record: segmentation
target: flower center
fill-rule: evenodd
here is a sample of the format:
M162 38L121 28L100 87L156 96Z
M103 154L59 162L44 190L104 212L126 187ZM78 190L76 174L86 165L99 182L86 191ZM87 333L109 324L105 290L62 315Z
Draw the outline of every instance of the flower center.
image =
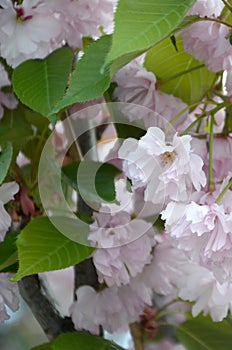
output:
M174 152L164 152L160 157L163 165L167 165L168 164L173 163L173 161L174 161L176 157L176 153Z
M20 22L24 22L29 20L32 19L32 15L25 16L25 12L23 8L21 7L14 7L16 14L17 20Z

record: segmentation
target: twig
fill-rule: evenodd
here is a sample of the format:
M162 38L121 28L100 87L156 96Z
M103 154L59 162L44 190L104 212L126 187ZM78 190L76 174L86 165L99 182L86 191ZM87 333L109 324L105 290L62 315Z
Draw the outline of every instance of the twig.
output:
M137 322L130 324L130 329L131 335L133 339L135 350L144 350L143 333L142 328L141 330L141 325Z
M232 12L232 7L226 0L222 0L222 1L227 8Z
M42 293L41 288L41 283L37 274L36 275L28 276L19 281L19 290L22 297L28 305L45 333L50 341L52 340L62 333L75 331L71 318L68 317L62 318L46 296Z

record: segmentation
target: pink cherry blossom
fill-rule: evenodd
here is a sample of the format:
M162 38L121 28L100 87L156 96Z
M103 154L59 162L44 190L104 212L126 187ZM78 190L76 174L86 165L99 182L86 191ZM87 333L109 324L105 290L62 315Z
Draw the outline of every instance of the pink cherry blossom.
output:
M225 88L226 86L227 95L231 96L232 94L232 68L230 71L229 69L226 73L226 81Z
M68 0L52 0L51 4L55 12L58 13L61 19L62 30L60 40L65 40L71 46L75 48L82 48L82 41L83 37L92 36L96 38L101 36L101 32L100 28L101 26L106 33L112 33L113 29L113 19L114 11L118 0L80 0L76 1Z
M188 15L195 15L197 14L201 16L215 16L215 17L219 16L224 6L223 2L220 0L197 0L194 5L188 13Z
M218 322L223 320L227 315L228 311L232 309L231 301L232 293L232 286L230 282L226 281L221 283L217 280L212 272L206 268L201 266L193 265L186 265L184 269L186 273L185 278L183 284L180 288L179 296L185 300L194 301L195 303L192 308L192 313L194 317L203 311L205 315L210 314L214 322Z
M178 344L174 343L171 341L165 339L158 342L154 342L145 344L145 350L185 350L185 348L182 344Z
M188 259L184 251L179 250L174 246L169 238L164 236L160 242L156 246L153 254L154 256L150 265L146 266L143 272L142 280L147 286L153 289L156 293L167 296L171 299L175 299L177 297L179 290L180 281L185 278L182 271L182 267L185 266L188 261Z
M0 241L3 240L5 235L11 224L11 218L9 214L7 212L4 207L5 204L11 200L14 199L14 194L18 193L19 188L18 184L15 182L8 182L10 183L5 183L1 186L0 187Z
M195 23L186 28L182 31L184 47L186 51L187 51L200 61L205 61L209 69L215 72L223 70L223 69L230 70L232 63L232 49L229 40L229 28L222 24L213 22L207 21ZM196 3L189 13L191 15L197 14L203 17L205 16L212 17L218 17L223 9L224 5L222 1L214 1L205 0L201 1L197 1Z
M66 42L71 46L81 48L82 46L82 37L89 36L99 37L101 34L100 27L102 26L107 33L112 32L113 26L113 17L114 11L117 1L103 0L80 0L76 1L70 0L51 0L24 0L22 4L12 4L12 0L0 0L1 9L0 10L0 32L1 54L13 68L28 59L39 58L43 58L56 49L60 47Z
M2 91L0 91L0 120L3 116L4 112L4 107L5 107L11 110L15 109L17 107L18 103L17 99L15 98L13 94L9 93L6 93ZM10 86L11 84L10 79L9 81L8 75L3 65L0 62L0 89L4 88L2 87Z
M138 141L134 139L130 138L124 141L118 153L120 158L123 159L123 169L125 173L132 181L134 188L145 187L144 197L146 201L150 201L155 204L162 204L169 198L177 199L181 198L182 200L187 199L192 186L198 191L206 184L206 177L202 170L203 162L200 157L193 153L191 149L191 137L186 135L179 137L176 133L172 140L165 141L165 135L161 129L152 126L143 137Z
M212 201L216 199L216 194L212 195L204 195L200 193L196 195L198 197L198 203L193 201L188 204L170 202L162 213L162 217L165 221L166 230L171 236L177 240L177 245L182 249L191 252L193 257L198 257L199 261L208 267L224 270L227 264L224 264L226 258L231 258L232 250L232 217L230 212L225 207L223 203L217 204Z
M213 152L213 162L214 174L215 180L220 181L228 175L228 173L232 171L232 164L231 160L232 148L232 140L231 135L230 135L222 137L223 136L216 136L214 137Z
M55 13L53 13L52 8L48 1L38 0L24 0L22 5L12 4L12 1L8 0L1 0L0 4L2 7L0 10L0 31L1 55L6 59L8 64L15 67L25 60L33 58L43 58L56 48L60 47L60 43L55 43L55 39L60 35L62 29L58 18Z
M156 293L168 297L168 300L175 300L178 296L183 300L193 302L192 311L193 316L196 317L202 310L205 315L210 314L212 318L215 322L221 321L232 307L231 299L232 295L232 285L227 276L224 280L219 271L218 275L205 265L205 266L197 259L193 260L193 255L179 247L175 246L177 242L164 234L154 251L154 257L151 263L144 270L141 279L146 286L153 289ZM194 250L194 243L192 248Z
M96 292L91 286L84 286L79 288L76 293L77 295L77 301L74 302L70 310L75 327L77 330L84 329L89 331L95 334L99 334L99 327L100 325L106 330L111 333L128 329L128 324L139 320L139 316L143 311L146 304L151 304L152 295L151 290L134 278L129 285L118 287L114 286L109 288L106 288L99 292Z
M114 79L118 86L117 87L114 92L114 97L117 101L140 105L147 107L153 111L153 113L148 113L140 117L137 107L132 105L129 109L130 112L128 116L130 121L136 120L142 118L146 127L154 126L157 125L157 119L154 113L163 116L167 121L171 121L178 113L184 110L187 106L182 100L173 96L157 90L157 80L155 76L152 72L149 72L142 66L143 62L143 57L131 62L120 70L115 76ZM181 123L187 113L183 113L182 119L177 122Z
M18 308L19 307L18 288L16 283L13 283L9 281L10 277L12 277L12 275L8 273L0 273L0 322L2 322L10 318L10 317L7 312L6 306L8 306L11 310L15 312Z
M155 235L150 224L141 219L134 219L131 221L129 213L122 212L113 216L109 214L96 213L94 216L96 220L90 227L89 240L98 247L93 254L93 261L97 271L100 283L101 282L105 281L108 286L127 284L130 282L130 278L135 276L141 272L146 264L150 263L151 259L151 252L152 248L155 243L154 236Z

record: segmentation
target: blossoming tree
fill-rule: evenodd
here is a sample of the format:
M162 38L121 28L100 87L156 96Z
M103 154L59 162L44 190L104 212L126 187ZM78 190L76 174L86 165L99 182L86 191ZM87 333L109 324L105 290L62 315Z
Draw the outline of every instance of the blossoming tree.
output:
M19 305L19 293L25 299L50 341L33 349L67 350L122 349L119 345L106 339L110 334L128 333L131 338L131 350L174 349L232 349L232 308L232 94L232 0L117 0L0 0L0 242L0 322L9 318L6 306L15 312ZM70 307L62 314L62 301L52 300L50 293L46 293L45 280L50 271L59 271L57 279L64 279L67 267L74 273L73 296Z

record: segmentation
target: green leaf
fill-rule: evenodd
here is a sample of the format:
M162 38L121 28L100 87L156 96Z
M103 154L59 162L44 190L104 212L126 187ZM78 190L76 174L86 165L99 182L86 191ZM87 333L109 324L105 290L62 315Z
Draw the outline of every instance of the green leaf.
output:
M1 121L1 125L5 128L5 133L1 137L1 142L6 143L4 142L10 141L13 146L13 159L17 156L19 151L33 138L34 133L31 125L27 122L25 118L26 108L21 104L19 104L18 108L14 110L5 110L4 116Z
M16 239L19 233L19 231L13 231L8 233L7 233L4 240L0 245L0 271L4 270L5 272L7 268L12 267L17 261L17 254Z
M55 350L74 350L72 349L79 350L123 350L121 347L116 344L104 339L103 338L91 335L79 333L68 333L60 335L55 341L54 341L52 349Z
M0 185L3 182L8 172L11 162L13 154L13 150L12 146L10 142L7 142L0 155Z
M22 102L33 110L47 117L64 93L72 66L73 56L72 52L69 48L65 47L55 51L43 60L39 59L25 61L14 70L12 78L13 87L16 94L20 100Z
M18 237L17 242L19 265L19 269L16 275L11 279L16 282L25 276L37 273L61 269L74 265L84 260L90 256L94 249L90 247L79 244L69 239L57 230L48 217L41 217L33 220L23 229ZM65 222L65 218L60 217L61 220Z
M49 120L43 116L35 112L28 109L25 112L25 118L27 122L35 126L40 133L44 132L45 129L47 129L47 137L51 132L52 131L48 128L49 124Z
M0 127L0 135L1 139L3 135L4 136L9 130L9 128L7 127Z
M77 191L78 191L77 180L77 176L78 168L80 164L80 162L75 162L73 163L72 163L62 167L62 180L69 185L74 189Z
M198 21L202 20L199 15L192 15L190 16L186 16L180 24L173 30L171 34L174 34L180 32L180 31L194 23L198 22Z
M111 36L104 36L89 46L86 52L80 60L76 65L74 72L72 76L71 81L64 98L59 101L52 112L53 113L57 113L62 109L66 107L75 103L89 101L101 97L110 85L110 77L109 68L103 71L102 68L107 54L110 48L111 42Z
M121 171L117 168L111 164L105 163L101 165L96 174L95 183L97 192L102 199L109 202L115 201L116 197L115 189L115 185L114 181L115 177L121 173Z
M100 202L105 201L110 202L115 201L115 187L114 180L116 176L120 174L120 170L111 164L92 161L84 161L80 162L76 162L63 167L62 168L62 179L80 194L82 198L88 201L96 202Z
M51 350L53 349L52 344L54 343L45 343L47 344L43 344L32 348L31 350Z
M195 2L194 0L171 0L167 1L159 0L153 1L155 0L119 0L119 1L115 16L115 29L113 34L112 45L111 49L106 59L106 64L107 64L124 55L129 53L143 51L151 47L163 39L172 32L175 27L180 24L187 12Z
M220 349L227 350L232 350L232 328L230 324L226 321L218 322L213 322L210 317L199 316L199 317L187 321L178 326L178 335L179 339L183 344L187 350L216 350Z
M184 51L182 44L182 37L176 37L176 44L178 51L175 48L169 38L163 41L147 52L145 63L146 70L153 72L161 85L160 88L162 91L180 98L188 104L194 103L202 99L202 98L215 82L216 74L208 70L206 66L195 59L191 55Z

